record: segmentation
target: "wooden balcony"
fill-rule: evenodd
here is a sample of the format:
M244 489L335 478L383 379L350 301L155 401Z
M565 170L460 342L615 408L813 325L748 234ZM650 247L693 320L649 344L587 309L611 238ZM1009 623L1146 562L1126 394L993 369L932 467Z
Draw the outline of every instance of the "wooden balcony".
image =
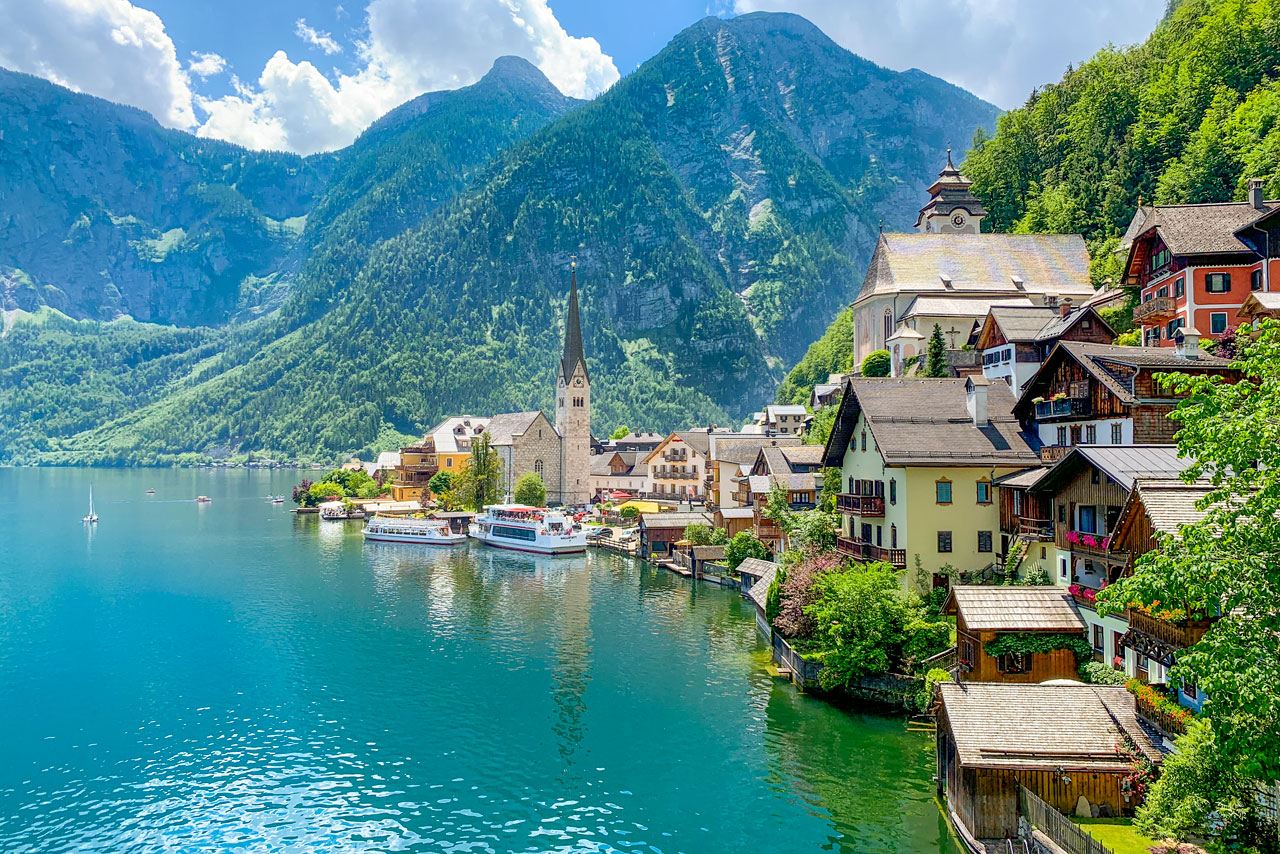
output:
M1162 644L1180 649L1184 649L1193 645L1203 638L1212 624L1212 620L1198 620L1182 621L1177 623L1164 621L1135 608L1130 608L1128 616L1130 631L1140 633Z
M1064 445L1047 445L1040 448L1040 457L1042 462L1048 465L1055 463L1066 455L1070 450L1072 446Z
M1166 322L1174 317L1177 313L1177 307L1173 297L1157 297L1138 304L1133 311L1133 320L1136 325L1152 325Z
M885 514L885 502L883 496L861 495L842 493L837 495L837 510L845 514L882 518Z
M1181 718L1156 707L1141 696L1135 696L1135 710L1138 717L1154 727L1171 740L1186 733L1186 724Z
M888 563L896 568L906 568L906 549L892 549L876 546L857 539L844 537L837 537L837 552L860 561L874 561Z
M1048 541L1054 539L1053 525L1052 520L1018 516L1018 534L1039 541Z
M1091 401L1087 398L1063 398L1055 400L1046 400L1035 403L1035 416L1038 421L1047 421L1088 416L1091 412Z

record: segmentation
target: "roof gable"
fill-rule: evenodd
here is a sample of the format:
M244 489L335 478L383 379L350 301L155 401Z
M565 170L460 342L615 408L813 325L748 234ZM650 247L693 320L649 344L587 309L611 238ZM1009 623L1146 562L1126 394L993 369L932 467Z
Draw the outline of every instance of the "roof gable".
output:
M1051 586L1026 586L958 585L951 589L943 608L944 614L959 615L968 630L978 632L1042 631L1063 632L1084 632L1086 625L1073 598L1065 587Z

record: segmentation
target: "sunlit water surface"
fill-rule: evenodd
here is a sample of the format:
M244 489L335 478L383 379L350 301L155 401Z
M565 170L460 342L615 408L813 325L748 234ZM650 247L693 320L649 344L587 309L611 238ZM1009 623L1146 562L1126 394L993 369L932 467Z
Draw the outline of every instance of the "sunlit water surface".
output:
M361 542L358 523L324 523L267 503L265 495L288 492L297 472L0 470L0 850L7 852L253 851L646 852L955 852L933 799L931 742L896 719L837 710L769 677L749 604L732 591L691 584L660 570L604 553L550 560L470 546L451 550ZM91 531L81 523L91 482L101 520Z

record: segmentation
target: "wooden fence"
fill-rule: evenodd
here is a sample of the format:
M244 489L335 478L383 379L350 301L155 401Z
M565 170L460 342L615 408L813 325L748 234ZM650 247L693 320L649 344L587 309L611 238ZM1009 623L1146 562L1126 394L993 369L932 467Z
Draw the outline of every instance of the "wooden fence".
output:
M1024 786L1019 783L1019 803L1022 814L1032 826L1047 836L1056 844L1070 854L1114 854L1111 850L1104 846L1061 813Z

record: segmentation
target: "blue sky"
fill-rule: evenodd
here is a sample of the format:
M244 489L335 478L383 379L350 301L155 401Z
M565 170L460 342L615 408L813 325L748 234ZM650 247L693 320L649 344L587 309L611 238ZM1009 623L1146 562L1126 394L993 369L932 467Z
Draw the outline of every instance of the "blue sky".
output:
M1005 109L1021 104L1033 88L1058 79L1068 64L1078 64L1108 43L1131 44L1145 39L1164 10L1165 0L1072 0L648 0L331 0L0 0L0 66L36 74L72 88L146 109L165 125L246 145L307 153L343 147L382 113L422 92L474 83L500 54L524 55L569 95L592 98L659 50L680 30L710 13L725 16L754 11L791 11L805 16L847 49L895 70L916 67L959 85Z

